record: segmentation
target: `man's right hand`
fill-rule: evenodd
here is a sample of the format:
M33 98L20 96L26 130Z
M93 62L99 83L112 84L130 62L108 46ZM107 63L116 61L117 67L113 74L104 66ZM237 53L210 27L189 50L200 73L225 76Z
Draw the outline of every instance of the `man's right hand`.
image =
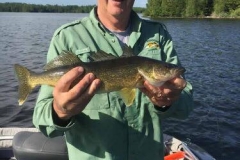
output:
M99 79L96 79L94 75L91 73L86 74L86 75L73 86L72 86L75 81L84 74L84 69L81 67L77 67L72 69L60 78L60 79L57 83L53 91L53 108L58 116L61 120L68 120L73 116L79 114L84 109L96 92L101 83Z

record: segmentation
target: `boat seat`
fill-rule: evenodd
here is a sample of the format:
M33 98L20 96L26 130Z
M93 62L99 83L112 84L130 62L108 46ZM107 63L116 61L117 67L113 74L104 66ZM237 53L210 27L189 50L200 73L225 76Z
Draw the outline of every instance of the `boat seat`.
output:
M13 139L13 151L14 155L17 160L68 160L68 156L66 143L65 142L64 137L60 136L60 137L51 138L45 137L42 133L38 132L35 132L23 131L16 134Z

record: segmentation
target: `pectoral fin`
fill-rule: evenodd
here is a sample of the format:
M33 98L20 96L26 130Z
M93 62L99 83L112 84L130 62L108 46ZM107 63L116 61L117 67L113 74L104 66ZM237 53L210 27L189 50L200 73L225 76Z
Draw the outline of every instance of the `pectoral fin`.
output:
M127 107L128 107L133 104L133 102L135 98L136 93L136 89L123 88L123 89L119 91L119 93L124 102Z
M154 76L147 74L149 73L144 72L144 70L138 69L139 74L152 85L158 87L162 86L165 82L166 80L165 81L162 77L162 79L157 79L153 77L157 75L152 75Z

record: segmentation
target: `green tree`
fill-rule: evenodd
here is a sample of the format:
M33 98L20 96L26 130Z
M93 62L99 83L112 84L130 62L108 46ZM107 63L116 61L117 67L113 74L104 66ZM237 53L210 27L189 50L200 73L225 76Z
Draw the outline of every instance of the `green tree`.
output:
M170 15L169 10L168 0L162 0L161 5L161 15L158 16L166 17Z
M214 13L218 15L222 13L224 13L225 9L225 0L214 0Z
M170 1L172 2L172 6L171 10L174 11L175 11L174 14L176 17L183 17L185 14L186 4L186 0L179 0L177 1L175 0Z
M145 12L145 15L152 17L159 17L161 14L161 0L148 0L147 5L146 3L147 8Z
M238 0L226 0L225 3L225 10L223 11L230 13L230 12L240 8L240 1Z
M210 16L212 14L213 10L213 8L214 0L203 0L202 5L204 6L201 8L204 16Z
M194 17L198 14L197 11L197 1L195 0L186 0L186 17Z

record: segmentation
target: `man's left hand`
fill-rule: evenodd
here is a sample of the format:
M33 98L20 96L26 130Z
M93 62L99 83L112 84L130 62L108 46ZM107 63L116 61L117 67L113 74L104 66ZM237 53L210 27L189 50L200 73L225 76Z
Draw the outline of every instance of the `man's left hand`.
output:
M148 96L152 103L157 106L161 107L165 106L169 106L175 101L178 99L182 91L186 86L187 82L182 78L178 77L165 82L162 86L158 87L156 87L150 84L149 82L145 81L144 84L144 88L140 88L141 91Z

